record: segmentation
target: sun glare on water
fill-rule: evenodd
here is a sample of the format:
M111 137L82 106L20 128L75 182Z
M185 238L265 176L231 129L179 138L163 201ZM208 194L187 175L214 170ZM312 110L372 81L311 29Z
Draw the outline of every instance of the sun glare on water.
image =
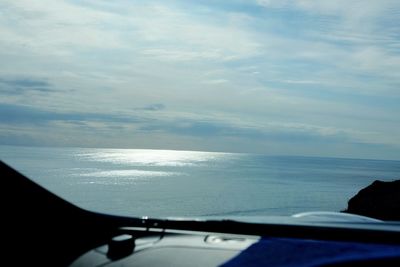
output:
M173 167L186 166L194 166L205 162L222 160L229 156L233 156L233 154L227 153L206 152L192 151L161 150L140 149L99 149L95 152L91 151L86 153L84 152L77 155L79 157L83 160L87 160L100 162L104 162L123 165L140 166L169 166Z

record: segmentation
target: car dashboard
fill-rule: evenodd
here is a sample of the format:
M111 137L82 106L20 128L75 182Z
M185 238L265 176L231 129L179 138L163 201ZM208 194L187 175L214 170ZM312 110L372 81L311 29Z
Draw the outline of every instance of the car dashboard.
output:
M266 236L209 232L197 231L169 230L157 228L122 227L107 243L91 250L74 261L71 266L172 266L222 266L226 267L241 266L400 266L400 246L394 239L390 240L388 233L382 235L379 242L354 241L351 235L351 229L343 228L338 233L337 238L327 236L328 228L317 227L321 232L321 238L287 237L275 236L273 229L270 236ZM349 235L347 240L342 240L341 235L348 231ZM288 237L295 228L288 225ZM377 233L366 231L366 238ZM304 233L313 228L306 227ZM272 230L275 225L271 225Z

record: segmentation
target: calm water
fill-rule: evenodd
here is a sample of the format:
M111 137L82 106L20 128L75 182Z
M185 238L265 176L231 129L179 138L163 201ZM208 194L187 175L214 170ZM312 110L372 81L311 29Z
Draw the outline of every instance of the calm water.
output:
M37 148L6 146L0 146L1 159L40 184L64 198L86 209L114 214L138 216L190 216L213 215L288 215L305 211L338 211L345 208L349 198L376 179L391 180L400 178L400 161L392 161L299 157L276 157L248 154L217 153L161 150L56 148Z

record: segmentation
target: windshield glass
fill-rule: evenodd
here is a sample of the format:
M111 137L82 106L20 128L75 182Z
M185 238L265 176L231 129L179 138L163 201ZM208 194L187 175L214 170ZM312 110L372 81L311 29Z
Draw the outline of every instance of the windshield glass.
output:
M309 211L341 211L347 207L347 201L361 189L376 180L391 181L400 178L400 36L399 27L400 3L396 1L277 1L273 0L235 1L99 1L83 0L57 1L3 0L0 5L0 155L2 160L56 194L81 207L100 212L133 216L242 216L287 215Z

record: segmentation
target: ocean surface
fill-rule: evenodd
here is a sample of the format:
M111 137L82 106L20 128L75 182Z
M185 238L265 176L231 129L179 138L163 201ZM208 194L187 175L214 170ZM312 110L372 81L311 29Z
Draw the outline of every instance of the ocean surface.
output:
M388 181L400 178L400 161L327 158L309 157L278 157L249 154L159 150L120 149L66 148L51 148L0 146L0 159L15 168L36 182L65 199L85 209L111 214L135 216L167 217L184 216L237 216L289 215L306 211L340 211L346 207L348 199L376 179Z

